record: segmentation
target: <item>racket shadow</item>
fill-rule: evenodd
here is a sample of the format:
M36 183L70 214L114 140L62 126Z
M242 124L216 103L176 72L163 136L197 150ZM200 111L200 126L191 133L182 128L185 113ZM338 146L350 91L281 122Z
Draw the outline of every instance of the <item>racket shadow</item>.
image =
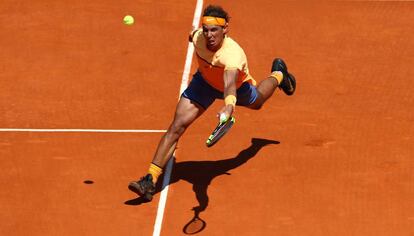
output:
M183 180L191 184L197 200L200 205L193 207L194 215L192 219L183 228L183 232L186 234L195 234L202 231L206 227L207 223L200 218L200 213L207 209L209 201L209 197L207 192L208 187L215 178L222 175L230 175L229 171L238 167L244 164L252 158L264 147L271 144L279 144L280 142L272 140L253 138L249 147L243 150L235 157L227 159L215 161L188 161L175 163L170 184ZM193 222L200 222L203 224L193 224ZM195 227L192 225L199 225Z
M173 184L181 180L183 180L191 184L196 195L199 205L192 209L199 213L206 209L208 205L208 198L207 191L208 187L215 178L222 175L230 175L229 171L238 167L244 164L258 153L260 149L269 144L279 144L278 141L254 138L252 140L251 146L241 151L236 157L217 161L188 161L175 163L171 178L170 184Z

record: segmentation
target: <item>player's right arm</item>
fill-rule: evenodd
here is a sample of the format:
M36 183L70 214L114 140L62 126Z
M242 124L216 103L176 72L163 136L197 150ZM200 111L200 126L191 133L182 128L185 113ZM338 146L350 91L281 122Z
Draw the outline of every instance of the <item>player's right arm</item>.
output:
M231 69L229 70L225 70L223 75L224 85L224 90L223 92L225 105L221 108L217 116L220 117L220 116L223 112L227 118L231 117L235 109L236 101L237 101L237 97L236 90L237 92L236 81L239 73L237 69Z

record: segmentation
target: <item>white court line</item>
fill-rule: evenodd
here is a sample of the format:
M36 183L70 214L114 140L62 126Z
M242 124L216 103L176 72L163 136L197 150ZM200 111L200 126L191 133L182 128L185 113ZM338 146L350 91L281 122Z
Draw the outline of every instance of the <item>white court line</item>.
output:
M157 213L156 219L154 227L153 236L159 236L161 232L161 229L164 213L167 197L172 168L173 168L173 160L175 157L175 150L172 157L168 162L165 170L164 177L162 185L163 189L160 196ZM189 42L188 47L184 69L182 77L182 81L180 89L179 96L181 95L183 91L187 88L188 84L189 76L191 67L194 48L193 44ZM203 0L197 0L197 2L194 14L192 25L193 29L199 28L199 23L203 4Z
M31 129L11 128L0 128L0 132L66 132L87 133L164 133L167 131L165 130L158 130L132 129L124 129L126 130L120 129Z

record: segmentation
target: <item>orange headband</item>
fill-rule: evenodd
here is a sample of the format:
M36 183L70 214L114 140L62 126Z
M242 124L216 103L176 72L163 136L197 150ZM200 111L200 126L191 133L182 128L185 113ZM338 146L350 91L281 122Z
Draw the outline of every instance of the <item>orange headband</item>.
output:
M226 22L227 21L223 18L208 16L204 16L202 19L202 24L211 25L225 26Z

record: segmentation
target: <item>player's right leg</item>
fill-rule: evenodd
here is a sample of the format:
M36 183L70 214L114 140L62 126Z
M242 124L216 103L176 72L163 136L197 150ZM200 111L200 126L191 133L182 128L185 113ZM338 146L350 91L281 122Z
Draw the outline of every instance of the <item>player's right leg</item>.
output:
M148 200L152 200L152 196L155 192L155 185L159 176L160 176L166 164L171 157L176 147L178 141L188 127L212 104L218 95L218 92L211 88L204 80L198 71L194 76L188 87L183 93L177 106L174 118L166 133L164 134L159 143L147 175L143 177L138 181L131 182L128 187L131 190Z
M156 152L153 159L152 163L162 168L164 167L174 151L179 138L182 136L185 130L206 110L198 104L185 97L181 97L176 109L174 119L167 131L162 138L159 144Z
M151 201L152 197L155 192L155 185L165 166L168 161L172 156L178 141L189 125L199 117L205 110L204 108L185 97L181 97L176 109L174 119L167 131L162 137L158 145L147 175L143 177L138 181L131 182L128 187L132 191L145 198L146 200Z

